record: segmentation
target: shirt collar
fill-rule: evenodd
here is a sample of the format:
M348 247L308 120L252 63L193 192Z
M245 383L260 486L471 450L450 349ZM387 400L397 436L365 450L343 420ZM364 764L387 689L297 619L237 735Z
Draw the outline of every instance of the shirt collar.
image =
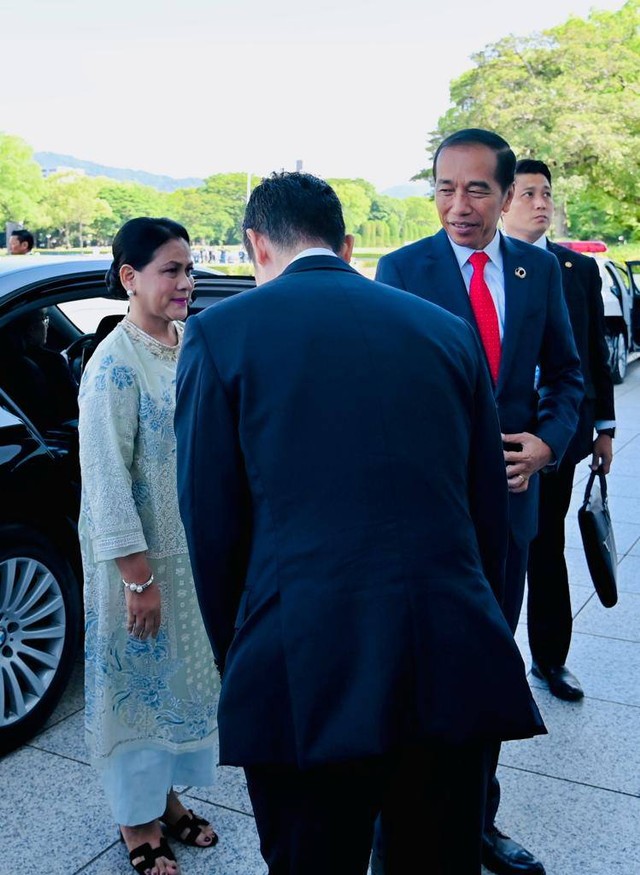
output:
M331 249L323 247L310 247L299 252L289 263L290 264L302 258L312 256L319 256L317 255L339 257Z
M540 248L547 249L547 238L546 234L544 234L531 244Z
M497 229L495 235L483 250L488 256L493 264L500 269L502 269L502 256L500 250L500 233ZM468 261L471 255L477 250L467 247L458 245L447 235L452 247L457 260L461 269Z

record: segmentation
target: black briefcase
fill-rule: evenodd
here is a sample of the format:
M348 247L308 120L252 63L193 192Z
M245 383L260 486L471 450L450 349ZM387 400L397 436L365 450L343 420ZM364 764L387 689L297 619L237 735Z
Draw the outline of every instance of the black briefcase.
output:
M612 608L617 602L617 554L613 529L607 499L606 477L600 468L590 474L585 491L583 503L578 512L578 521L589 571L597 594L603 606Z

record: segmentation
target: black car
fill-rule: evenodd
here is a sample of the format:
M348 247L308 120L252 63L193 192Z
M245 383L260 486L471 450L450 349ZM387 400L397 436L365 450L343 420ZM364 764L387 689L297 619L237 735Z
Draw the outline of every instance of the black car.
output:
M0 259L0 754L20 745L41 728L65 690L82 636L82 574L76 528L80 494L76 419L77 388L83 368L98 343L126 313L127 301L109 297L104 281L110 258L25 257ZM251 277L230 277L204 268L195 270L196 290L192 312L255 285ZM43 347L36 355L21 342L25 327L42 326Z

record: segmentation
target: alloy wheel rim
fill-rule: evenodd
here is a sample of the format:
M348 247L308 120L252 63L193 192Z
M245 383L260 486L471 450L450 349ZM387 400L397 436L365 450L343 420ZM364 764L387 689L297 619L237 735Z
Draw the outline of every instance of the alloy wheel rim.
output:
M55 677L64 648L66 615L62 591L55 576L41 561L28 557L13 557L0 562L0 727L5 727L24 719L43 697Z

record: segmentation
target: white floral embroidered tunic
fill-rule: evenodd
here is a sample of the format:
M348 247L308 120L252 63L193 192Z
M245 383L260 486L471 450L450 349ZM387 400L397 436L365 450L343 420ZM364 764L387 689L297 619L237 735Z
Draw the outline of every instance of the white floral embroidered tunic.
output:
M82 495L79 529L85 581L85 608L86 622L85 717L87 741L92 760L97 765L113 752L153 747L181 753L199 750L212 745L219 680L198 607L177 499L176 446L173 426L176 364L182 337L182 325L175 322L179 343L174 347L165 346L125 319L99 346L89 362L81 381L79 422ZM124 590L115 558L145 550L161 594L161 625L157 638L140 641L129 636L126 631Z

